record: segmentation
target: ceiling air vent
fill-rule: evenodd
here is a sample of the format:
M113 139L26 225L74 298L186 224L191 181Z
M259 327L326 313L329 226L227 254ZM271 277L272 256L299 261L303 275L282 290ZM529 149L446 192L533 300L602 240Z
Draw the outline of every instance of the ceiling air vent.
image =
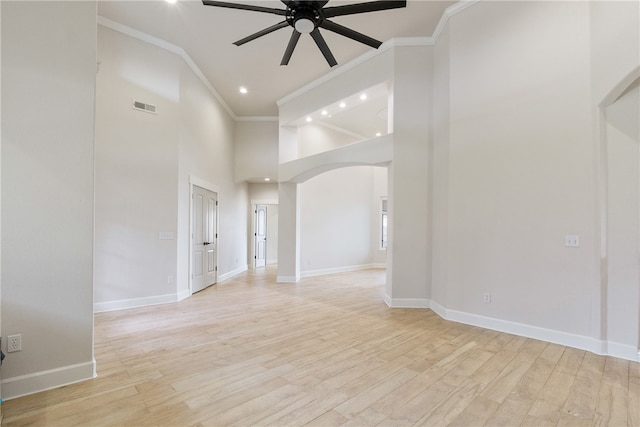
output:
M134 100L133 103L133 109L134 109L150 113L156 114L156 106L154 105L148 104Z

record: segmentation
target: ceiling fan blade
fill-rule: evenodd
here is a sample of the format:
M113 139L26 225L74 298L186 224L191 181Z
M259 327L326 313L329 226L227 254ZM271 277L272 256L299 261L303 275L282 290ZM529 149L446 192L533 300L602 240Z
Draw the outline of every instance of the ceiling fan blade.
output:
M252 5L235 3L231 3L219 1L206 0L202 0L203 4L207 6L210 6L227 8L244 10L268 13L284 16L286 15L286 10L282 9L278 9Z
M332 67L338 64L334 57L319 30L316 27L310 34L323 54L325 58L331 67Z
M289 26L287 20L282 22L274 25L246 37L233 43L234 45L239 46L265 35L282 28Z
M347 15L379 11L406 7L406 0L392 0L388 1L374 1L362 3L339 6L324 8L323 11L325 17L328 18Z
M331 31L354 40L362 43L368 45L377 49L383 43L379 41L361 33L328 20L324 20L320 26L320 27Z
M289 61L300 37L301 33L294 29L280 65L288 65Z

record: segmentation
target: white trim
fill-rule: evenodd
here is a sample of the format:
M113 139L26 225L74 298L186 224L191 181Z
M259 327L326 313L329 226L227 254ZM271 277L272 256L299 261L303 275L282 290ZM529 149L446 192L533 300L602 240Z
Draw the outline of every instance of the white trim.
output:
M236 121L241 122L279 122L279 117L277 116L238 116L237 118L236 116Z
M384 302L391 308L430 308L430 299L405 298L390 298L386 293L384 296Z
M282 276L278 275L276 279L277 282L280 283L297 283L300 281L300 277L298 276Z
M91 379L96 377L96 362L95 359L93 361L28 374L4 379L1 380L2 388L2 396L4 401L36 393L61 387Z
M218 283L228 280L234 277L247 271L248 269L248 265L244 265L229 272L222 274L218 277Z
M183 290L179 291L177 295L177 301L181 301L189 297L191 294L188 288Z
M261 205L278 205L278 199L271 199L253 200L252 198L251 203L252 206Z
M192 186L194 185L203 188L207 190L218 194L218 196L220 192L218 186L205 180L204 180L192 175L189 175L189 182Z
M222 97L215 89L195 63L182 47L173 44L135 29L108 19L98 15L97 20L98 24L147 43L169 51L180 56L186 64L202 82L205 86L232 118L233 120L237 120L237 117Z
M605 351L599 354L604 354L622 359L633 361L640 362L640 352L634 346L608 341L606 345Z
M301 278L320 276L324 275L363 270L372 269L374 264L364 264L360 265L356 265L324 269L316 270L304 271L300 273Z
M591 337L569 333L510 321L449 309L430 299L391 298L385 294L384 301L390 308L429 308L441 317L446 320L501 332L544 341L588 351L596 354L610 356L633 361L640 361L640 354L635 347L623 344L598 340Z
M181 291L180 294L169 294L145 297L110 301L97 303L94 303L94 313L113 311L132 308L142 307L175 302L179 301L185 298L183 294L190 291L186 290L187 291Z
M460 0L451 6L446 8L433 33L431 37L433 45L435 44L444 30L450 18L456 14L475 4L479 2L479 0Z

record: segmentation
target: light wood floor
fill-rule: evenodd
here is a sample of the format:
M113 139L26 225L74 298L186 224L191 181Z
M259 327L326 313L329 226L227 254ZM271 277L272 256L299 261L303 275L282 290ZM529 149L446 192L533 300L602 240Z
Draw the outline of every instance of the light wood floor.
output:
M200 426L318 426L491 425L510 426L581 425L640 426L640 364L596 355L575 349L445 321L427 309L390 309L382 302L384 271L374 270L306 279L298 284L275 284L275 269L263 274L248 273L199 293L179 303L95 315L95 349L99 378L3 403L4 425L113 426L119 425Z

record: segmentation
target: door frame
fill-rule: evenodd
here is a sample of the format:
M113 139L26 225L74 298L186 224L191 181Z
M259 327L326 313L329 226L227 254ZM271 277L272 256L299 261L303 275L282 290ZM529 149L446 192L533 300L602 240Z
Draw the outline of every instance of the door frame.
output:
M193 243L194 239L193 230L194 225L193 223L194 205L193 200L194 190L194 186L216 193L218 204L220 203L220 196L219 187L216 185L196 177L189 175L189 182L189 250L188 283L188 291L189 295L193 295L193 288L192 284L193 280ZM219 254L220 248L219 241L216 237L215 263L216 267L219 265ZM218 234L219 228L219 210L217 206L216 208L215 223L216 235ZM216 279L215 283L218 283L218 272L216 269Z
M256 215L257 205L278 205L278 199L259 199L257 200L251 200L251 222L250 245L250 264L252 269L256 269L256 255L255 251L256 247L256 222L257 220Z

